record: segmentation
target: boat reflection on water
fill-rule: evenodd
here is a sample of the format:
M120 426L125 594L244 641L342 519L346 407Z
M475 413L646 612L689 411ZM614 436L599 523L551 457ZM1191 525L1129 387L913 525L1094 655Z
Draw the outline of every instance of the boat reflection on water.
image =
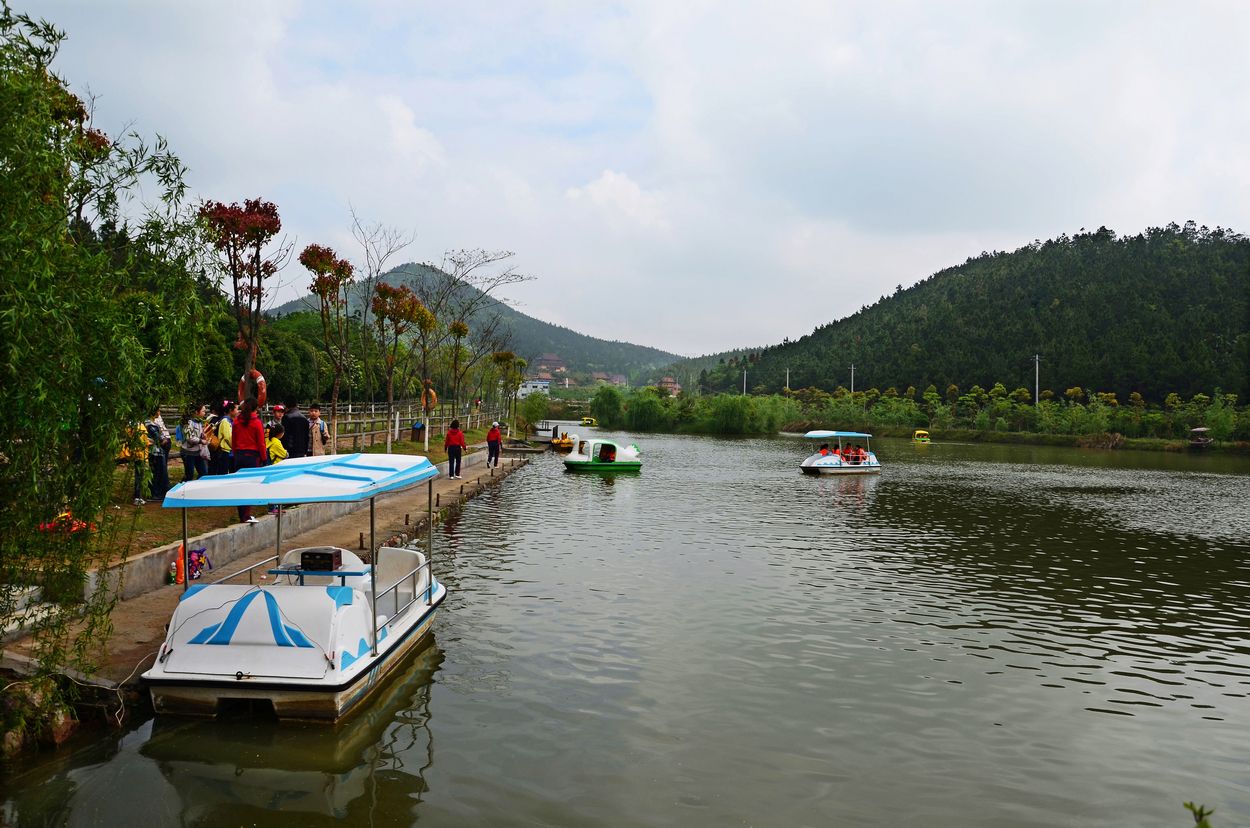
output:
M281 722L246 716L193 720L157 716L150 739L139 748L142 755L154 761L177 796L182 824L236 824L246 812L292 812L329 815L336 818L405 813L421 800L427 788L423 777L433 762L433 733L430 726L430 698L433 677L444 657L433 641L357 714L334 726L313 723Z
M821 475L817 481L817 490L822 499L827 499L835 505L870 505L875 496L875 491L880 481L880 477L876 475Z

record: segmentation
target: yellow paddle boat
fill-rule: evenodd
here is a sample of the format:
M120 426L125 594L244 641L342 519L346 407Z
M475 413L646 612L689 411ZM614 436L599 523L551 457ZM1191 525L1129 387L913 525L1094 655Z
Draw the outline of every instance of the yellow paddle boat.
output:
M571 452L576 443L577 439L576 435L570 436L567 432L563 432L557 437L553 437L550 442L552 449L558 452Z
M913 432L912 442L920 444L929 444L931 440L928 430L918 429Z

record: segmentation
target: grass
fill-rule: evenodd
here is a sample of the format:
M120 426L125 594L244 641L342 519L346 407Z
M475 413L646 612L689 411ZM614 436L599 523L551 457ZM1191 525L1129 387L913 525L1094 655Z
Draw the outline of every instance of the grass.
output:
M133 505L133 468L128 464L120 464L115 471L112 504L112 516L117 519L117 542L127 557L180 540L182 536L182 509L164 509L159 503L150 502L143 506ZM239 520L235 507L209 507L186 510L190 537L234 524ZM426 455L422 442L403 440L393 442L391 452L398 454L425 455L434 464L447 461L442 434L432 433L430 437L430 451ZM182 482L184 475L182 462L175 454L168 466L171 486ZM471 445L484 442L487 428L466 431L466 442ZM385 453L386 447L384 440L361 450L366 453Z

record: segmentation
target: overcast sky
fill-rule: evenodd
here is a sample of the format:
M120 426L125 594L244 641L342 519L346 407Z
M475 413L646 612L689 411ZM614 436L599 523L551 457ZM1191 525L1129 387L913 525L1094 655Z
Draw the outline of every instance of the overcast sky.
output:
M97 95L97 125L111 133L131 124L143 134L164 134L188 167L194 197L230 201L259 196L275 202L298 249L317 241L357 260L348 211L416 234L405 259L438 263L447 249L511 249L517 269L538 278L505 294L522 312L590 334L695 355L795 338L972 255L1105 225L1124 235L1171 221L1250 229L1250 3L1150 2L672 2L377 2L367 3L12 0L16 8L46 17L69 33L56 66L75 91ZM306 292L308 277L296 263L282 273L281 301Z

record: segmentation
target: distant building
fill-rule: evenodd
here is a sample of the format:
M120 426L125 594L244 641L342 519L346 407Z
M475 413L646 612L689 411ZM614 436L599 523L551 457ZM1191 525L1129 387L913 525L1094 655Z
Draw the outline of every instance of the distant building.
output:
M660 388L667 389L673 396L680 394L682 390L680 383L670 376L665 376L656 384Z
M596 384L606 384L620 387L624 387L628 385L628 380L623 374L609 374L605 372L593 372L592 378Z
M550 392L551 380L549 374L547 379L529 378L522 382L518 390L517 395L518 399L525 399L529 394L540 392L545 394Z
M535 359L532 367L535 372L546 371L553 373L567 373L567 366L564 360L556 354L552 353L544 353Z

